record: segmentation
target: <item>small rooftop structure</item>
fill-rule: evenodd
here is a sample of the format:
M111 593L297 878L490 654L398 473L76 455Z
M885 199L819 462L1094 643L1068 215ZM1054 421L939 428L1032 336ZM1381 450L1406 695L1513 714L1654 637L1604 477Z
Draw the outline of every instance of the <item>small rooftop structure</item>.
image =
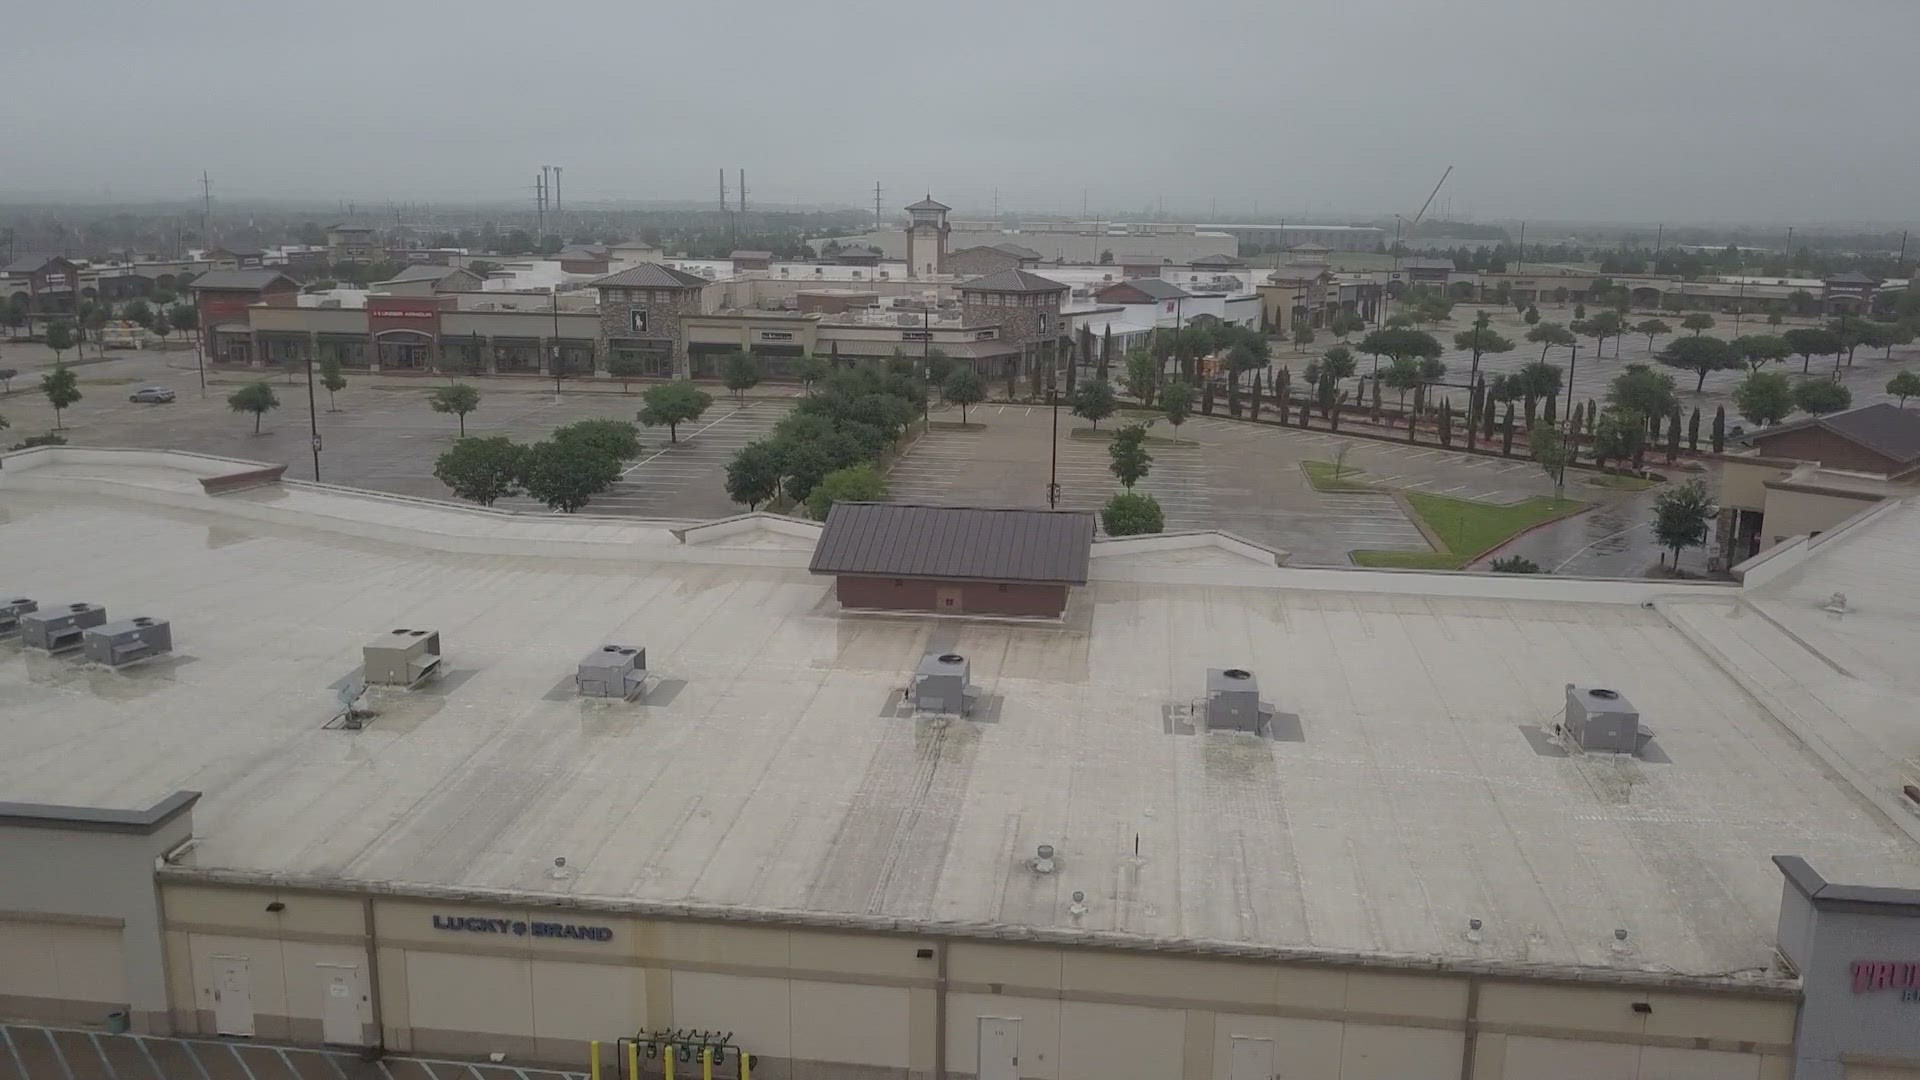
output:
M704 287L708 282L705 278L657 263L643 263L610 275L593 280L590 285L597 288L615 287L630 288L681 289Z
M1903 473L1920 464L1920 417L1885 402L1776 426L1748 434L1747 441L1764 455L1818 461L1827 466L1888 474Z
M1022 269L1009 269L956 285L956 290L960 292L1019 293L1044 293L1057 292L1064 293L1070 291L1070 286Z
M1113 303L1146 302L1156 302L1186 298L1192 294L1171 283L1156 277L1141 277L1121 280L1100 289L1094 294L1100 301Z
M284 286L285 291L297 291L300 287L298 282L279 271L271 269L237 269L233 270L213 270L203 274L193 280L188 287L195 291L240 291L259 292L274 291L276 286Z
M1231 269L1244 268L1248 263L1232 255L1222 254L1211 254L1192 259L1189 263L1191 267L1201 269Z
M812 573L836 576L836 593L844 607L947 613L1056 617L1065 609L1069 586L1086 584L1094 527L1093 516L1086 512L929 506L870 502L839 502L831 508L809 567Z

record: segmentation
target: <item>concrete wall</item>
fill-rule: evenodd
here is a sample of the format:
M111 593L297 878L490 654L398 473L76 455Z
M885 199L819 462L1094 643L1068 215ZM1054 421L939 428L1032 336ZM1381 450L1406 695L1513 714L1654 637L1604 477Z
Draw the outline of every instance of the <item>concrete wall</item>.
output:
M1791 537L1825 532L1882 500L1875 495L1844 495L1792 489L1775 486L1767 491L1761 539L1761 551L1766 550Z
M836 595L842 606L853 608L1042 617L1057 617L1065 607L1068 591L1067 586L970 582L946 583L922 580L843 576L836 578Z

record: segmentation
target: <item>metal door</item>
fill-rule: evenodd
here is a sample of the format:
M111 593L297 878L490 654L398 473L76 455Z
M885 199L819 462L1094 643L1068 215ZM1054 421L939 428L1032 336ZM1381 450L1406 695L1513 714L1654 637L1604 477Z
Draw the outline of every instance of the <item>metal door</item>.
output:
M1270 1039L1233 1036L1231 1040L1230 1067L1230 1080L1273 1080L1274 1043Z
M331 964L322 963L315 966L322 990L322 1041L327 1045L358 1046L366 1044L362 1028L361 1007L364 996L360 987L359 969L357 965Z
M962 600L963 590L957 587L936 587L936 605L938 610L959 612L963 610Z
M251 1036L255 1033L254 1012L251 997L251 983L248 957L216 956L209 957L214 965L214 1017L216 1033L222 1035Z
M1018 1080L1019 1020L1009 1018L979 1017L977 1080Z

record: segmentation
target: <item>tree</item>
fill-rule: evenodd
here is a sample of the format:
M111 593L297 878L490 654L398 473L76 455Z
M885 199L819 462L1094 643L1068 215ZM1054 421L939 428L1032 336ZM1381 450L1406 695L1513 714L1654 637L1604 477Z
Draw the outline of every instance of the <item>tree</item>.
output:
M815 387L829 377L832 371L832 365L827 359L813 354L807 354L793 367L793 374L804 389L811 393Z
M1829 329L1801 327L1786 331L1782 336L1793 352L1803 356L1803 375L1809 371L1812 355L1837 355L1844 351L1845 343L1839 334Z
M1732 395L1735 408L1744 419L1753 424L1769 426L1785 418L1793 410L1795 397L1792 383L1784 372L1755 372L1749 374L1736 385Z
M670 442L677 443L677 424L698 420L712 404L712 396L685 379L648 387L643 396L643 407L636 416L645 427L668 426L670 430Z
M970 364L956 367L948 376L941 391L946 401L959 404L962 409L962 424L966 424L969 407L984 400L986 396L986 389L983 381Z
M451 448L436 459L432 474L453 491L457 498L491 507L497 499L519 495L525 449L504 436L458 438Z
M1501 453L1503 457L1510 457L1514 432L1514 426L1515 412L1513 403L1509 401L1506 406L1502 420L1501 442L1502 441Z
M1677 461L1680 438L1680 428L1681 420L1680 411L1676 408L1668 417L1667 431L1666 460L1670 466Z
M261 381L247 384L230 394L227 399L231 411L254 414L255 422L254 434L260 434L261 420L267 412L280 407L280 402L271 386Z
M1429 334L1422 331L1402 328L1389 328L1370 333L1358 344L1357 350L1375 357L1371 376L1378 376L1378 358L1385 355L1392 361L1438 358L1444 351L1439 341Z
M620 477L619 461L584 439L549 439L527 449L523 460L521 481L528 494L551 509L573 514L588 504L592 496L606 490Z
M1534 326L1542 320L1537 306L1530 304L1526 308L1523 317L1523 321L1530 327Z
M1151 495L1127 492L1114 495L1101 509L1102 527L1110 537L1160 533L1164 530L1164 514L1157 500Z
M1793 402L1800 410L1814 416L1840 411L1849 408L1852 403L1851 391L1843 385L1827 378L1803 379L1793 388Z
M319 367L319 383L329 394L329 412L336 412L334 396L338 391L344 389L348 383L342 372L342 366L337 356L330 355L321 360Z
M1606 402L1610 407L1634 414L1644 423L1646 418L1664 416L1678 404L1672 376L1657 371L1643 363L1630 363L1610 381Z
M1766 321L1769 326L1780 326L1784 321L1783 316L1777 312L1772 312L1767 315Z
M1617 338L1627 330L1625 322L1615 311L1600 311L1585 322L1585 329L1581 332L1588 336L1594 337L1596 341L1596 357L1604 346L1604 341L1610 337Z
M1526 364L1505 378L1499 385L1500 396L1509 401L1518 398L1524 402L1527 420L1530 428L1536 401L1555 399L1561 390L1563 369L1548 362L1535 360Z
M1653 340L1657 335L1672 333L1672 327L1664 321L1658 318L1649 318L1633 326L1635 332L1645 334L1648 340L1648 349L1652 350Z
M1714 371L1730 369L1742 366L1742 361L1723 339L1697 336L1675 339L1655 357L1662 365L1690 371L1696 374L1696 393L1702 392L1706 375Z
M1894 376L1885 386L1885 393L1900 398L1900 408L1904 409L1906 400L1911 396L1920 394L1920 375L1910 371L1902 371Z
M1117 403L1109 383L1098 380L1090 380L1077 388L1070 400L1072 414L1090 420L1095 431L1099 421L1110 416L1116 411Z
M1811 293L1803 289L1795 289L1788 294L1786 299L1791 309L1797 314L1804 314L1814 301Z
M1187 419L1191 413L1195 397L1193 389L1189 384L1177 380L1169 383L1161 389L1159 404L1162 413L1170 426L1177 430ZM1282 398L1283 416L1284 421L1284 398Z
M11 380L18 376L19 372L15 369L9 368L0 368L0 393L11 394Z
M1554 484L1556 499L1563 495L1566 469L1575 457L1576 448L1554 425L1546 424L1533 427L1530 432L1530 447L1533 459Z
M1315 340L1315 333L1310 324L1304 321L1300 321L1293 327L1291 339L1297 351L1302 351Z
M633 423L624 420L606 419L591 419L578 421L555 429L548 438L583 443L617 460L626 460L637 456L641 448L639 433Z
M1357 361L1350 349L1344 345L1335 345L1327 350L1320 359L1320 373L1326 377L1331 377L1336 383L1355 376L1357 368Z
M1553 347L1565 347L1570 348L1576 344L1578 339L1568 327L1561 323L1548 321L1538 323L1532 326L1525 335L1527 341L1542 345L1541 360L1545 360L1548 350Z
M723 369L723 383L734 394L737 400L741 399L745 391L757 385L760 380L760 375L757 362L751 355L743 351L736 350L725 358Z
M1750 371L1757 371L1764 363L1784 361L1793 351L1788 342L1781 336L1768 334L1738 336L1727 344L1730 352L1747 366Z
M41 377L41 390L56 413L55 431L60 430L62 425L61 415L63 410L82 400L82 394L78 387L78 379L74 372L63 365L57 359L53 369ZM51 339L53 327L49 327L49 339Z
M1860 344L1884 349L1884 359L1891 359L1891 350L1895 345L1903 346L1911 343L1915 337L1914 328L1901 323L1871 322L1861 329Z
M1487 565L1491 572L1513 574L1538 574L1542 572L1538 564L1523 556L1515 555L1495 559Z
M1123 382L1129 394L1145 405L1152 406L1159 385L1163 363L1146 350L1131 350L1126 355Z
M136 298L128 302L123 311L123 317L139 326L143 330L151 328L155 322L156 314L152 307L143 299Z
M746 504L751 512L760 504L770 501L778 492L781 478L781 465L778 453L768 440L759 440L743 446L725 466L725 489L731 501Z
M647 364L643 357L621 350L616 350L607 359L608 375L621 381L623 394L629 392L631 379L645 375Z
M1152 462L1152 458L1145 445L1147 434L1145 426L1136 424L1121 429L1115 436L1109 447L1110 462L1109 470L1130 491L1136 482L1149 472Z
M1593 429L1592 450L1596 465L1604 468L1607 460L1625 461L1638 459L1646 443L1646 425L1639 415L1616 408L1610 408L1600 414Z
M955 368L955 364L951 357L939 348L929 348L923 359L921 374L929 386L944 387L946 380ZM1069 359L1069 371L1075 363Z
M430 394L429 403L433 412L456 415L459 421L459 437L464 437L464 416L478 408L480 395L477 389L467 384L454 384L449 386L437 388Z
M1701 424L1701 410L1696 406L1690 412L1687 423L1687 443L1689 451L1698 452L1699 433Z
M1711 522L1719 511L1702 480L1696 477L1662 491L1655 499L1654 533L1660 544L1672 551L1676 570L1681 552L1687 547L1704 545Z
M1483 310L1476 316L1471 330L1455 334L1456 347L1471 351L1469 385L1475 388L1474 403L1470 405L1467 428L1468 445L1470 449L1476 444L1476 434L1474 424L1478 407L1479 367L1482 355L1489 353L1497 354L1512 351L1516 343L1490 329L1490 315Z
M199 317L197 308L185 303L172 305L167 311L167 318L173 329L180 332L197 331L199 327Z
M1404 410L1406 394L1421 384L1419 361L1411 357L1393 359L1388 370L1377 378L1388 387L1395 390L1399 396L1398 403ZM1408 422L1412 428L1413 419L1409 413Z
M55 352L57 365L61 360L61 353L75 346L75 330L71 324L63 320L55 320L47 326L45 334L45 344Z
M83 331L92 331L96 347L103 356L105 351L104 331L112 315L111 304L104 302L95 302L82 305L78 318L79 324Z
M1724 406L1717 406L1712 425L1710 439L1712 451L1717 454L1724 451L1726 428Z
M884 500L887 494L887 485L877 466L869 461L827 473L807 496L808 514L816 520L824 520L833 504L838 501L867 502Z
M1687 315L1682 319L1681 324L1683 328L1692 330L1695 336L1699 335L1705 330L1713 328L1716 324L1712 316L1704 312L1695 312Z

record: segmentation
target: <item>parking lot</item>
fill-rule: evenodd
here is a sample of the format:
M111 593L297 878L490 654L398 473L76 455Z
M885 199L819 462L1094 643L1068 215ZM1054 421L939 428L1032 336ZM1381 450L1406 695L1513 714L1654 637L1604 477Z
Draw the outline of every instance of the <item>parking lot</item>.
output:
M83 1029L0 1024L0 1080L585 1080L582 1073L394 1055L370 1062L353 1053L278 1046L239 1040L179 1039L110 1034Z

